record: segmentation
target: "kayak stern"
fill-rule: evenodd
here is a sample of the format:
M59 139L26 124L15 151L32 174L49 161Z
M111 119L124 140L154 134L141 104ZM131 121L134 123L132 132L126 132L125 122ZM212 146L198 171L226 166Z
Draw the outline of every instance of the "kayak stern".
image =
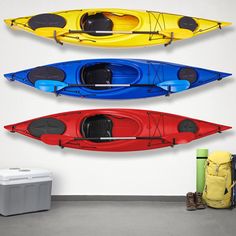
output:
M222 79L228 77L233 75L230 73L223 72L219 72L219 78Z
M5 24L9 27L13 26L13 19L4 19Z
M230 22L222 22L220 23L221 27L225 27L230 26L233 24Z
M8 74L4 74L4 76L7 80L11 81L15 80L13 78L13 73L6 73Z
M14 132L14 125L8 125L4 126L5 129L10 132Z
M230 126L220 125L219 128L220 126L220 131L219 132L225 131L233 128Z

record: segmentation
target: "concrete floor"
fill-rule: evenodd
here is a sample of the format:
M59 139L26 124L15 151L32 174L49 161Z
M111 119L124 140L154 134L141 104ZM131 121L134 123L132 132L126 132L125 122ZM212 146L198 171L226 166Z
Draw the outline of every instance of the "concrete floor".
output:
M200 211L190 212L186 212L184 203L175 203L131 201L123 201L119 202L105 201L59 202L53 202L51 211L7 217L0 217L0 236L81 236L147 236L168 235L181 236L186 235L197 236L201 235L228 236L236 235L236 210L220 210L208 209Z

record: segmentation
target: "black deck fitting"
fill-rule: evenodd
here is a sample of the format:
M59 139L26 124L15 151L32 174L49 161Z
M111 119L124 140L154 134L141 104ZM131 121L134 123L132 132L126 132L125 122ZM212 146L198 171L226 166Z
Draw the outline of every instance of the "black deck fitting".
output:
M11 28L14 24L15 20L11 20Z
M176 145L176 140L177 139L173 138L173 146Z
M63 145L62 147L62 143L60 139L59 141L59 146L62 150L64 147Z
M173 41L174 37L174 33L172 32L171 31L171 36L169 42L163 45L166 47L170 45Z
M57 43L61 45L63 45L63 43L59 40L58 40L57 36L57 32L55 30L53 34L54 36L54 38L56 42Z
M14 133L15 133L15 126L13 124L11 131L9 132Z

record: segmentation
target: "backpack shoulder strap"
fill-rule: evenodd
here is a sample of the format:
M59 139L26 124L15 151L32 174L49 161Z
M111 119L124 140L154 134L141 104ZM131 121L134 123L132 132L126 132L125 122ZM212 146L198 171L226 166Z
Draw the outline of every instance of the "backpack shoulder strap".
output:
M231 204L231 208L235 208L236 206L236 155L234 155L236 154L232 155L232 187L231 185L232 189Z

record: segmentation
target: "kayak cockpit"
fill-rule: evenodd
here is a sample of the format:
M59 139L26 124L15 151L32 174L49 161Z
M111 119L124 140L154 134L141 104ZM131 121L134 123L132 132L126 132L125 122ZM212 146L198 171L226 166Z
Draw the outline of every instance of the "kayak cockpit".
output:
M112 120L108 117L104 115L94 115L96 116L92 116L85 119L84 120L81 125L81 132L83 136L84 137L90 139L88 138L107 137L112 137L112 132L113 124ZM107 139L107 140L94 139L93 142L108 142L112 140Z
M100 64L89 65L91 66L86 66L81 69L80 77L82 85L83 84L112 84L112 71L106 63L98 63ZM111 87L90 87L90 88L98 90L103 89L108 89Z
M126 64L114 63L97 63L95 64L87 64L80 69L79 75L80 81L78 81L78 83L85 84L108 84L106 85L113 84L130 84L137 83L139 80L141 76L139 69L131 65ZM110 89L116 87L109 86L103 87L105 86L98 87L90 86L92 87L87 87L82 89L105 90Z
M140 130L140 125L136 120L129 117L103 114L96 114L98 115L94 115L86 117L81 123L80 128L80 132L82 136L90 141L99 143L102 142L109 142L117 140L115 138L129 137L136 136L139 134ZM106 139L98 139L102 137Z
M108 36L113 34L102 33L97 33L93 31L131 31L136 28L139 24L139 19L135 16L127 14L112 12L88 12L81 17L80 24L80 28L85 31L90 31L92 32L87 34L94 36Z

